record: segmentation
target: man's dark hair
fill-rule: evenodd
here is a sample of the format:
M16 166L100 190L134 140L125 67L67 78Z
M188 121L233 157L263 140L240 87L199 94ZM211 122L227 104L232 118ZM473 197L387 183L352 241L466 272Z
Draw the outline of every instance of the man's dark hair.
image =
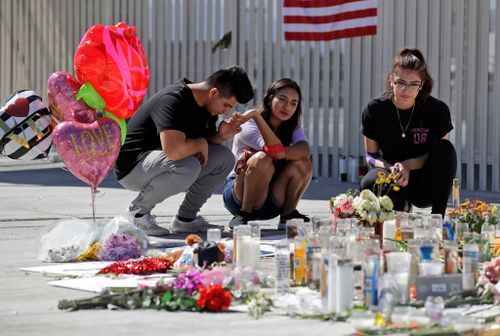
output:
M217 71L208 77L205 81L210 87L214 87L218 89L221 96L227 98L235 97L239 104L245 104L254 97L253 88L245 71L242 67L234 65Z

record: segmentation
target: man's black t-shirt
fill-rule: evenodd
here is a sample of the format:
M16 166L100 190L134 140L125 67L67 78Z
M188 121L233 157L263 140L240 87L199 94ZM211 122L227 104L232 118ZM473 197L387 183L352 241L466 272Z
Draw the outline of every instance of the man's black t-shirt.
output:
M392 164L412 158L418 157L430 151L431 145L453 129L449 107L442 101L431 96L424 102L417 102L412 116L410 121L412 109L404 110L399 110L401 121L399 121L396 107L390 98L380 98L372 100L365 108L362 113L362 118L361 133L368 138L377 142L381 153L381 157ZM408 128L405 133L405 137L401 136L408 122L409 122Z
M196 103L192 91L186 84L192 83L184 78L180 82L163 89L143 103L129 121L127 125L127 134L125 142L122 146L114 168L115 173L118 180L122 179L134 168L137 163L154 150L161 150L160 132L164 130L176 130L185 133L187 138L191 139L204 137L215 132L217 116L211 116L207 110Z

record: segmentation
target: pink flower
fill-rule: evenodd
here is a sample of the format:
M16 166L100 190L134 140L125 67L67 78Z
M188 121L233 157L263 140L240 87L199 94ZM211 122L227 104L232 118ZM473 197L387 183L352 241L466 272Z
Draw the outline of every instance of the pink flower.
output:
M352 200L348 198L343 198L340 202L339 207L341 212L347 214L352 215L354 212L354 208L352 204Z

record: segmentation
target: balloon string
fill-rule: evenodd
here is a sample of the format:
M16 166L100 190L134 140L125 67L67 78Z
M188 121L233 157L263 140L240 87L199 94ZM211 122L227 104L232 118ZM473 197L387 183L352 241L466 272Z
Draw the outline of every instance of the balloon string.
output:
M91 194L92 206L92 210L93 222L95 222L95 205L96 191L92 186L91 189Z

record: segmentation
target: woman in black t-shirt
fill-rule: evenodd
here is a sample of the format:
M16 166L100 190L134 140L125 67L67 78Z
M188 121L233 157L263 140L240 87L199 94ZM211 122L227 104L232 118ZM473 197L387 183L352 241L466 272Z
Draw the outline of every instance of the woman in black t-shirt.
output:
M372 168L361 182L361 189L372 189L379 172L396 171L396 184L402 187L398 192L392 191L389 195L393 201L395 210L409 211L412 204L421 207L432 206L432 213L444 215L446 208L457 166L455 149L448 139L448 134L453 128L448 106L442 101L431 96L433 81L428 71L426 62L421 52L417 49L404 48L393 60L392 66L387 76L385 91L380 98L370 101L363 111L361 131L364 137L367 162Z

